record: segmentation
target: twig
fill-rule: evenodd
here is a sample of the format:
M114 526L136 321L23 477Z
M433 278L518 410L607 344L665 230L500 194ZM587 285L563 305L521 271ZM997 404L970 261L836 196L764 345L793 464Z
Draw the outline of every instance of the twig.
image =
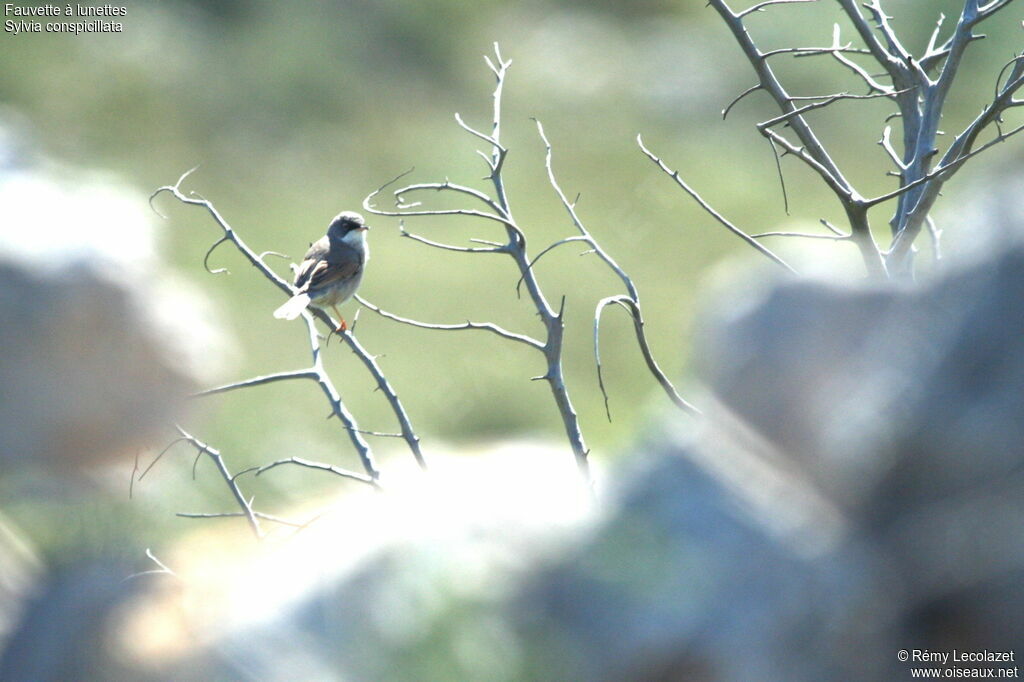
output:
M847 93L839 93L820 97L816 96L812 98L823 100L811 103L792 110L757 124L757 129L769 128L792 119L812 110L826 107L840 100L858 100L875 99L881 97L892 97L905 91L886 91L863 95L855 95Z
M794 237L812 239L820 239L836 241L849 240L851 235L827 235L808 233L777 231L775 232L768 232L751 235L754 239L770 237Z
M143 576L152 575L169 575L177 578L177 574L157 558L153 553L150 548L146 548L145 555L154 563L159 567L156 569L148 570L135 573L125 577L121 582L126 582Z
M175 515L180 518L199 519L228 518L235 518L245 515L241 512L201 513L179 512ZM259 519L295 528L303 528L307 526L309 522L301 523L292 521L272 515L260 512L254 512L254 515Z
M208 261L213 252L219 245L229 241L227 237L221 237L208 249L203 259L203 265L205 270L211 275L224 274L230 274L230 271L226 268L211 269Z
M297 457L291 457L289 458L281 459L259 467L255 469L256 475L258 476L271 469L284 465L294 465L321 471L325 471L344 478L357 481L368 485L380 490L380 483L374 478L350 471L328 464L312 461Z
M772 5L791 4L813 2L817 2L817 0L765 0L747 9L737 13L737 17L742 17L754 12L758 12L763 11L764 8Z
M701 411L680 396L659 366L651 353L644 329L644 322L640 308L634 300L628 296L620 295L605 298L599 301L595 310L594 329L594 347L599 386L603 396L607 418L611 421L608 396L603 379L599 345L600 323L603 310L609 305L616 304L627 310L633 322L638 343L648 368L671 401L680 409L692 415L700 415Z
M575 235L557 241L546 247L535 256L528 264L528 271L532 269L541 257L558 247L566 244L578 242L591 243L589 237L580 235ZM515 288L518 297L520 292L520 288L524 278L521 274Z
M263 533L258 520L249 502L242 493L236 481L236 477L232 476L220 452L186 432L181 426L176 425L175 427L183 439L187 440L200 454L206 454L215 464L222 477L225 481L247 520L253 532L257 539L262 539Z
M732 108L746 96L762 88L762 85L759 83L745 90L732 100L722 111L722 119L725 120Z
M755 249L777 264L795 274L795 270L779 257L742 230L731 223L706 202L700 195L681 179L677 171L673 170L666 165L663 160L648 149L644 144L640 134L636 139L641 151L665 173L671 178L707 212L731 232L741 238Z
M317 379L317 375L315 371L311 369L300 370L276 373L274 374L255 377L251 379L224 385L204 390L193 394L193 397L202 397L227 392L233 390L252 387L282 381L296 379Z
M487 322L480 323L468 321L461 324L438 324L422 322L399 316L382 309L357 294L355 298L360 304L381 316L400 323L426 329L450 331L467 330L479 330L488 331L506 339L522 343L538 350L544 350L544 343L529 336L508 331L495 324Z

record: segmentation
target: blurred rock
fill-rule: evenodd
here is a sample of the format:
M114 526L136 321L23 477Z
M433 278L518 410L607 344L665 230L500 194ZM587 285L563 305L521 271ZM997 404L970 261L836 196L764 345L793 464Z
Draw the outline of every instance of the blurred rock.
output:
M193 385L189 374L170 362L160 337L141 312L139 293L87 264L55 262L53 268L43 269L0 259L0 318L6 321L0 328L0 385L5 386L0 398L0 466L49 464L56 469L81 466L119 456L138 448L179 414Z
M133 594L135 585L123 583L130 567L116 558L118 543L98 507L110 502L82 474L119 459L126 462L157 435L161 441L195 389L198 365L190 361L207 329L196 315L178 315L172 322L152 309L173 306L182 296L166 296L167 273L154 259L154 231L143 199L102 182L82 179L69 170L21 163L6 145L0 128L0 431L0 480L4 485L4 509L19 511L22 523L50 537L36 538L0 517L0 680L47 681L138 678L124 669L105 645L119 606ZM36 559L35 541L45 545L46 562ZM82 539L76 536L77 521L89 530Z
M202 302L193 296L174 279L158 258L156 218L142 197L108 176L56 164L8 144L7 129L0 125L0 149L12 157L0 169L0 349L0 472L17 460L20 466L42 464L57 469L110 459L140 447L158 427L165 427L180 413L186 396L195 389L196 380L221 354Z
M527 447L510 458L474 460L475 472L462 463L410 488L345 498L332 514L279 545L245 553L216 533L179 549L171 562L182 592L153 590L120 608L127 614L110 655L142 678L169 680L198 675L220 679L618 680L903 679L913 664L898 661L898 650L1021 651L1024 644L1024 432L1024 313L1024 247L1010 244L991 257L915 287L838 287L807 280L776 281L755 299L748 292L720 300L705 323L698 351L710 392L701 403L707 414L696 428L673 412L636 443L636 457L612 476L595 513L577 501L565 467L560 475Z

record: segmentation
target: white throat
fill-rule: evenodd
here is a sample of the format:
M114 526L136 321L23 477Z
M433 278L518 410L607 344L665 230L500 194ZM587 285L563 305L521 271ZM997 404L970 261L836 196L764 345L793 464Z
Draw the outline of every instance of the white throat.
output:
M369 259L369 253L365 230L355 229L357 230L351 230L342 237L343 242L353 247L362 251L364 255L364 261Z

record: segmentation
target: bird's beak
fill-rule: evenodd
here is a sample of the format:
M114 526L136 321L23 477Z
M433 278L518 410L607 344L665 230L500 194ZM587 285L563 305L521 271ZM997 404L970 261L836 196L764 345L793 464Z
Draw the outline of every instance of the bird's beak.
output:
M366 231L370 229L370 226L366 225L362 226L363 227L357 228L361 231Z

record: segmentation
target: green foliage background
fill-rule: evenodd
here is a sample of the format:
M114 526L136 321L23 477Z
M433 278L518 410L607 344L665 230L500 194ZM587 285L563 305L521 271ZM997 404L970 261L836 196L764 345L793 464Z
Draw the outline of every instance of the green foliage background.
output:
M696 294L711 268L737 252L761 267L756 255L715 224L639 153L634 141L637 132L726 216L749 231L813 228L819 217L843 224L837 206L802 166L785 161L792 216L785 216L771 152L752 124L775 113L766 96L747 97L723 123L720 112L733 96L755 82L750 67L713 11L700 2L604 2L405 0L285 3L268 0L222 0L218 2L128 2L124 34L0 36L0 103L26 145L58 160L112 172L144 196L201 163L189 186L209 199L256 250L279 250L297 259L338 210L357 208L367 192L412 165L412 180L451 180L484 187L476 142L454 124L453 111L478 128L488 127L492 79L481 58L497 40L513 64L506 86L504 125L511 204L534 252L573 230L543 173L543 150L530 116L541 119L555 148L555 170L592 233L635 279L642 295L655 354L685 391ZM528 379L542 371L540 357L486 334L432 332L401 327L363 310L357 330L406 403L428 455L439 441L521 436L560 437L560 425L546 386ZM590 331L594 302L621 289L595 259L563 246L537 266L550 299L568 295L567 373L586 436L597 458L607 459L632 439L663 398L644 369L627 319L611 311L603 330L604 354L615 422L606 422L594 372ZM528 302L516 299L511 261L435 251L399 237L397 220L374 218L373 259L361 293L398 314L435 322L490 319L510 329L540 333ZM224 246L211 259L233 273L213 278L202 270L201 257L219 233L204 213L166 201L165 256L216 303L238 362L224 381L304 366L309 361L303 326L270 318L282 296ZM234 468L294 454L356 467L355 457L313 385L276 385L203 400L189 425L228 456ZM864 194L891 189L884 153L876 144L888 107L878 101L840 104L815 116L821 136ZM991 37L971 51L948 110L948 130L959 130L990 96L997 70L1020 46L1021 7L1012 7L983 28ZM762 48L829 44L834 21L853 38L834 2L774 8L748 21ZM331 345L330 366L345 399L366 429L393 430L391 411L344 346ZM169 510L230 504L227 493L212 474L191 485L183 450L146 482ZM864 92L850 73L826 57L775 62L793 93ZM921 49L940 10L955 18L958 2L889 2L910 47ZM408 229L442 241L462 244L469 237L500 238L494 227L457 218L410 221ZM302 499L322 478L283 470L274 481L261 482L261 496ZM838 252L857 262L853 245L775 243L772 247L798 264ZM1013 143L991 153L967 173L982 178L1021 156ZM949 186L947 196L971 190L963 177ZM875 220L883 237L887 215L879 211Z

